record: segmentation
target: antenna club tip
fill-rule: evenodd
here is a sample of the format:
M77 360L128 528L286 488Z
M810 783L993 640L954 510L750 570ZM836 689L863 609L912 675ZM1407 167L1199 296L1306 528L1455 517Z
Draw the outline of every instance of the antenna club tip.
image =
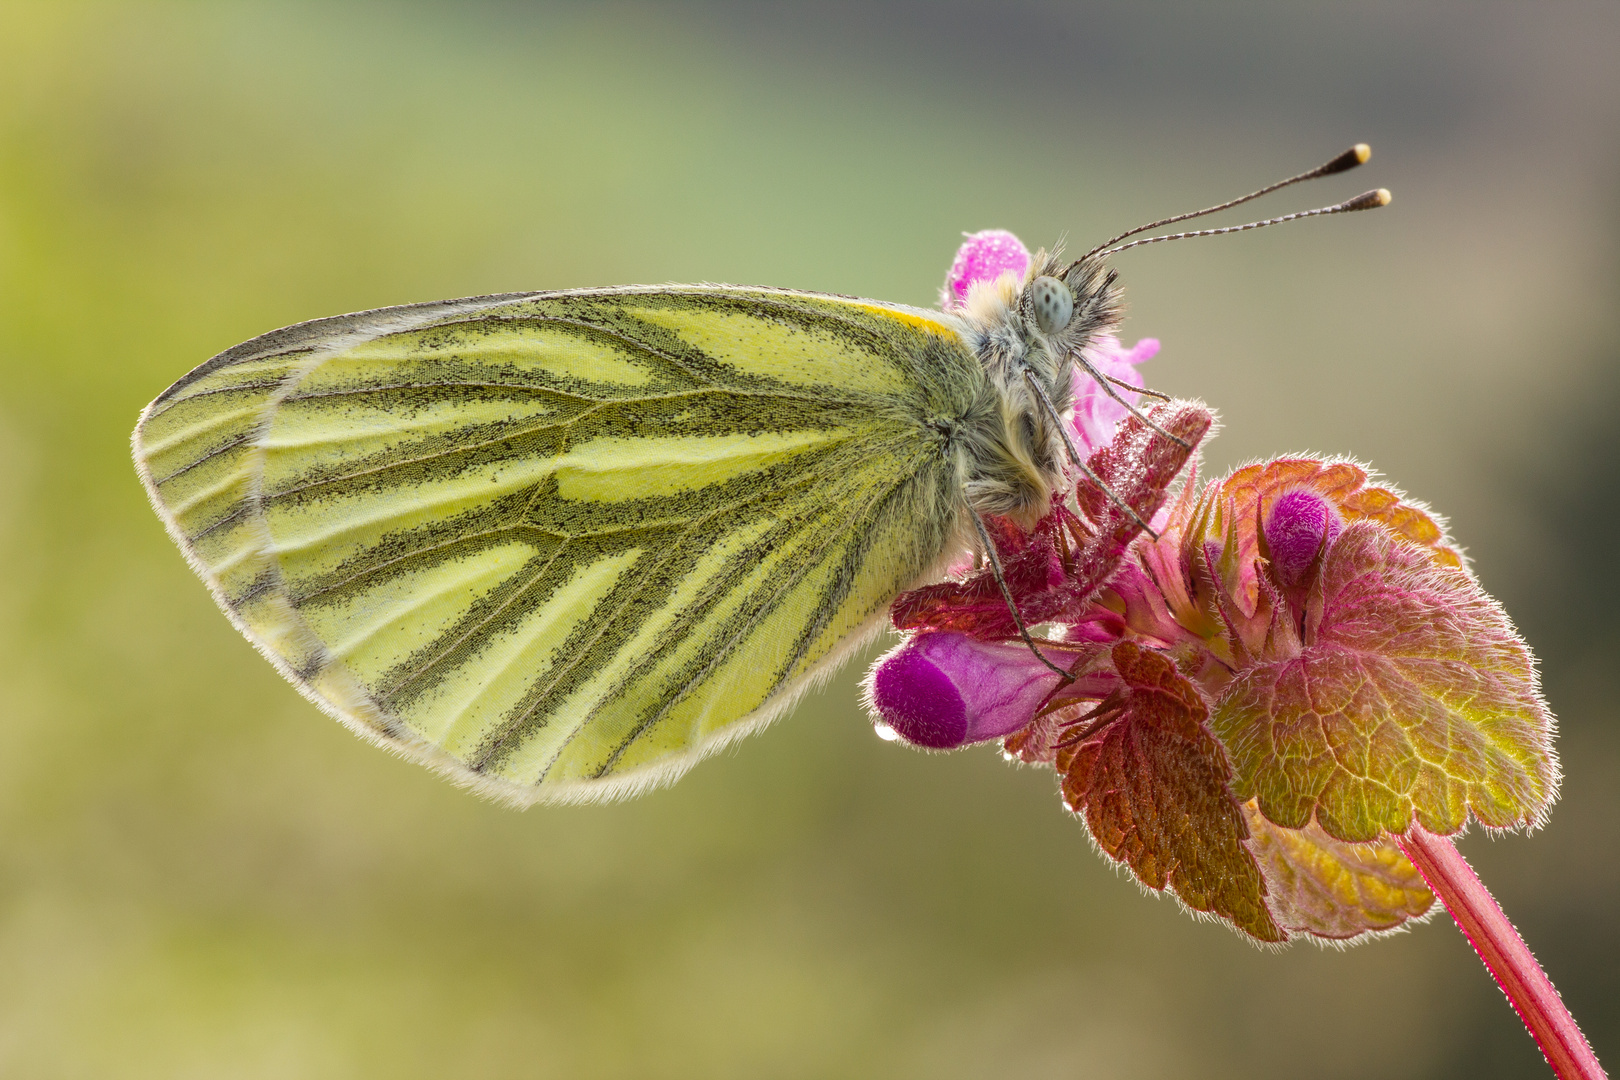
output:
M1347 212L1367 210L1387 206L1392 200L1392 194L1386 189L1381 188L1366 192L1338 206L1333 212Z
M1350 148L1308 175L1309 176L1326 176L1350 170L1366 163L1371 158L1371 149L1366 143L1360 143Z

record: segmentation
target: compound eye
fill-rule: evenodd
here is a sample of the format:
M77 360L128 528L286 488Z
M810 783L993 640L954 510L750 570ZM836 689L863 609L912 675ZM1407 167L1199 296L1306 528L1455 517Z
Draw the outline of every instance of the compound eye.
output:
M1067 326L1073 316L1074 298L1068 287L1058 280L1050 276L1036 277L1029 287L1037 325L1043 334L1051 335Z

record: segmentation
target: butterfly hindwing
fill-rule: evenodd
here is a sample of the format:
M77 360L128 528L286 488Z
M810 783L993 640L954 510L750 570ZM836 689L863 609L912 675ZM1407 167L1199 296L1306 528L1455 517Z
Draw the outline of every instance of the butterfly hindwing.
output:
M672 287L490 297L345 316L279 331L222 354L179 382L149 407L135 433L136 458L158 511L231 618L311 699L358 730L511 801L595 798L663 779L772 716L872 629L890 599L935 564L957 519L957 492L929 418L961 413L982 376L975 360L938 314L814 294L721 287Z

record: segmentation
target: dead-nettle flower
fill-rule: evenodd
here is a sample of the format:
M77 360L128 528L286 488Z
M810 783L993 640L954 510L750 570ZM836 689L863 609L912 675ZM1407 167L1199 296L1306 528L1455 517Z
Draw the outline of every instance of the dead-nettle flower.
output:
M1073 435L1098 483L1078 473L1030 530L991 516L984 521L1002 567L967 552L950 580L900 595L890 613L904 640L874 665L865 692L880 735L936 751L997 740L1010 760L1055 768L1064 804L1082 819L1097 847L1148 886L1267 944L1303 937L1340 943L1393 930L1431 914L1437 894L1465 931L1560 1076L1602 1077L1602 1069L1533 957L1448 838L1474 822L1489 829L1538 827L1559 790L1553 719L1540 694L1535 661L1500 605L1481 589L1439 518L1350 461L1292 457L1248 465L1217 481L1198 482L1195 449L1214 428L1214 415L1199 402L1169 401L1152 407L1145 425L1082 373L1075 383ZM1025 280L1031 255L1010 232L969 234L946 280L941 305L955 310L1006 275ZM1130 349L1104 336L1088 355L1102 374L1135 384L1134 366L1158 350L1150 339ZM1020 621L1051 665L1043 662L1020 637Z
M1065 682L1025 647L989 566L969 563L955 579L902 595L891 614L906 639L874 666L867 694L881 734L934 750L999 739L1008 757L1057 769L1065 805L1082 817L1098 847L1148 885L1267 943L1304 935L1339 941L1394 928L1430 912L1434 896L1396 841L1415 829L1450 836L1472 820L1490 828L1537 826L1558 791L1552 719L1539 693L1534 661L1499 605L1481 590L1435 516L1348 461L1289 458L1243 467L1221 481L1174 485L1215 418L1196 402L1161 403L1149 415L1187 446L1143 426L1082 374L1076 385L1075 433L1096 474L1160 532L1156 539L1084 478L1027 534L1008 522L990 521L1007 585L1045 655L1074 677ZM1008 232L969 235L945 285L946 308L961 305L977 282L1029 272L1029 252ZM1106 338L1092 357L1105 374L1126 376L1158 347L1153 341L1128 349Z

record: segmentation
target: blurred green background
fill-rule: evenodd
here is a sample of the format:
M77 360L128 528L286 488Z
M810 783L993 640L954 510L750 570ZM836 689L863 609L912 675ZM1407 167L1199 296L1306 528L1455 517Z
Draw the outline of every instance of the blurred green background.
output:
M1163 339L1150 382L1215 404L1227 423L1211 465L1298 449L1357 455L1442 511L1543 657L1547 693L1561 718L1566 794L1538 835L1462 841L1612 1066L1620 1063L1620 631L1620 448L1620 5L1592 3L928 3L602 5L2 1L0 15L0 1075L24 1077L1501 1077L1545 1074L1533 1045L1448 918L1355 949L1264 951L1141 892L1095 856L1043 772L1013 770L991 749L925 756L874 739L847 673L776 726L665 790L624 805L507 812L362 744L300 700L221 618L148 509L127 458L126 436L144 402L212 353L278 325L353 309L485 292L677 279L774 284L930 304L962 230L1007 226L1034 245L1068 234L1080 243L1261 185L1366 139L1377 151L1368 169L1265 204L1274 213L1390 186L1390 210L1239 238L1151 248L1118 261L1133 307L1125 336Z

